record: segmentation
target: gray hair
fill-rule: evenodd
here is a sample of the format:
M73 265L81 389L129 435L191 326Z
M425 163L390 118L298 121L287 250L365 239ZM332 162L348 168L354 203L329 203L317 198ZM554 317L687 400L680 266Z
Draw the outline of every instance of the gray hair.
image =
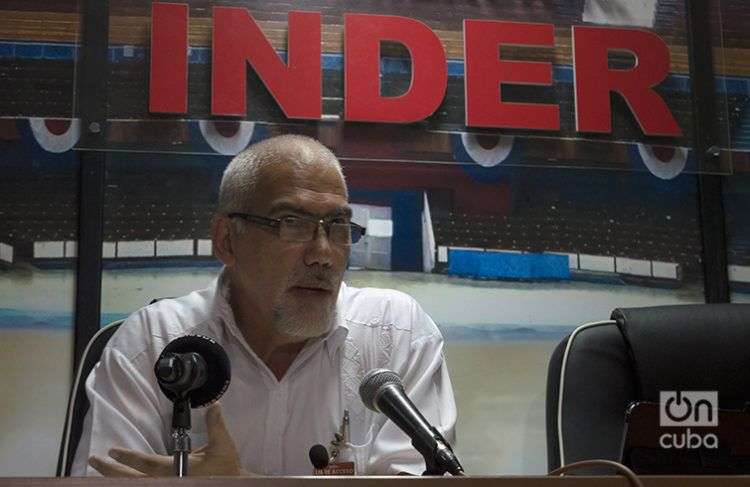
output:
M232 159L223 174L220 186L217 210L217 214L225 214L233 212L241 212L247 210L248 203L253 199L261 174L268 168L284 164L290 164L296 169L302 169L316 163L322 162L335 170L344 182L345 180L340 163L333 153L318 141L310 137L292 134L287 134L269 138L252 145ZM244 221L235 219L235 228L238 233L242 233L245 228ZM304 157L294 157L296 152Z

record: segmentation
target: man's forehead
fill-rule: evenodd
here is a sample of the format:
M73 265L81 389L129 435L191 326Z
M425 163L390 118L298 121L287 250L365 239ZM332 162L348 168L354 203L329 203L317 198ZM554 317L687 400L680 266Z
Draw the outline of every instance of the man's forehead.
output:
M302 165L290 163L280 163L265 168L261 173L255 193L255 206L261 207L267 211L279 209L286 209L318 214L322 211L327 214L348 208L347 202L348 196L346 186L340 174L336 168L325 162L313 163Z

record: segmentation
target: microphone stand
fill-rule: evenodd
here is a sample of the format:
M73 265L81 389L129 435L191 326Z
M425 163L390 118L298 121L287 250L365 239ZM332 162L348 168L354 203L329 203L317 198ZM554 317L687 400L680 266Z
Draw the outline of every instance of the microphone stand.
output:
M452 449L448 443L436 428L430 427L436 441L434 449L429 449L426 445L421 447L413 441L412 444L418 451L422 452L425 463L426 469L422 475L425 476L442 476L447 473L449 473L454 476L465 476L463 469L456 459ZM431 450L429 454L424 454L425 450Z
M189 396L183 396L173 402L172 430L173 452L173 469L174 475L180 478L188 476L189 455L191 451L191 439L189 435L189 431L191 427L191 412Z
M157 382L162 391L173 403L171 432L174 475L181 478L188 476L191 441L189 434L191 427L191 407L199 407L207 405L219 398L227 389L231 375L229 359L224 350L213 339L200 335L186 335L170 342L161 353L154 366ZM209 377L209 370L212 374L213 384L207 384Z
M182 354L170 353L165 356L160 357L155 366L157 381L169 398L173 401L172 430L171 436L173 445L173 474L178 477L187 477L188 471L189 455L191 451L191 440L189 434L191 427L191 393L205 384L206 380L206 362L198 353L192 353Z

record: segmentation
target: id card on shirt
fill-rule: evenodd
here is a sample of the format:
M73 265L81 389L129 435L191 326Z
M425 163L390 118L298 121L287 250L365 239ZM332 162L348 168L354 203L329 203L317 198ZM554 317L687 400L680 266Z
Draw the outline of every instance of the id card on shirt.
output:
M324 468L320 469L315 468L312 475L319 476L355 476L355 466L354 462L349 462L340 462L332 463Z

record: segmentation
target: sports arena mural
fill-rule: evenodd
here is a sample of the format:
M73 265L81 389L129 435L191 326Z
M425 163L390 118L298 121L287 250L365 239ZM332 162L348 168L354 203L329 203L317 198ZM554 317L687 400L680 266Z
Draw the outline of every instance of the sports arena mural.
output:
M730 280L736 301L750 300L750 223L743 217L750 206L750 91L749 38L744 29L750 9L742 0L714 1L714 67L720 134L715 157L699 164L693 148L693 117L684 0L632 2L575 1L419 2L333 2L195 1L172 4L142 0L110 1L105 125L82 126L75 89L80 60L80 14L76 0L29 2L7 0L0 9L0 212L0 341L69 359L78 229L79 153L93 150L106 152L101 323L122 317L156 297L177 295L205 285L218 271L208 232L221 174L231 157L252 143L280 133L299 133L318 138L341 158L358 222L368 227L368 237L353 249L347 280L354 285L391 286L413 294L433 316L448 340L448 357L464 422L459 425L459 449L474 473L543 473L544 465L543 383L547 358L557 341L579 323L606 318L613 307L704 301L698 173L724 175ZM358 88L347 83L346 15L400 16L425 26L444 52L444 89L424 115L405 123L382 123L383 119L347 116L347 94ZM290 10L316 12L320 34L320 114L315 117L288 117L277 91L290 88L268 81L269 73L247 63L243 116L214 116L212 87L214 6L238 9L250 16L275 56L267 66L293 66L296 43L288 39ZM663 42L669 58L663 78L649 88L680 130L667 135L647 130L627 96L607 92L604 109L611 131L580 130L580 115L572 34L574 26L647 33ZM521 79L505 78L495 101L528 108L557 107L559 124L550 129L472 124L467 117L466 20L544 24L544 41L501 47L500 58L527 70L533 61L550 73L543 83L527 72ZM403 112L386 104L416 89L429 90L435 64L424 69L401 42L379 41L377 88L367 96L386 107L380 116ZM185 105L180 110L159 108L160 96L154 94L154 28L184 52L184 82L178 90L161 89ZM11 435L0 446L0 455L22 474L46 474L56 455L56 440L33 447L48 463L22 461L23 441ZM56 437L63 420L32 424L32 413L19 402L0 415L0 432L22 423L45 437ZM70 371L50 364L43 371L51 400L64 409ZM625 71L635 66L634 56L617 50L608 58L607 69ZM174 19L153 19L160 8L185 12ZM2 386L18 388L19 376L8 376ZM103 134L96 143L82 136L95 129ZM24 359L3 351L3 365ZM495 385L482 382L487 369L497 376ZM415 88L415 72L427 79ZM497 426L487 432L487 417Z

